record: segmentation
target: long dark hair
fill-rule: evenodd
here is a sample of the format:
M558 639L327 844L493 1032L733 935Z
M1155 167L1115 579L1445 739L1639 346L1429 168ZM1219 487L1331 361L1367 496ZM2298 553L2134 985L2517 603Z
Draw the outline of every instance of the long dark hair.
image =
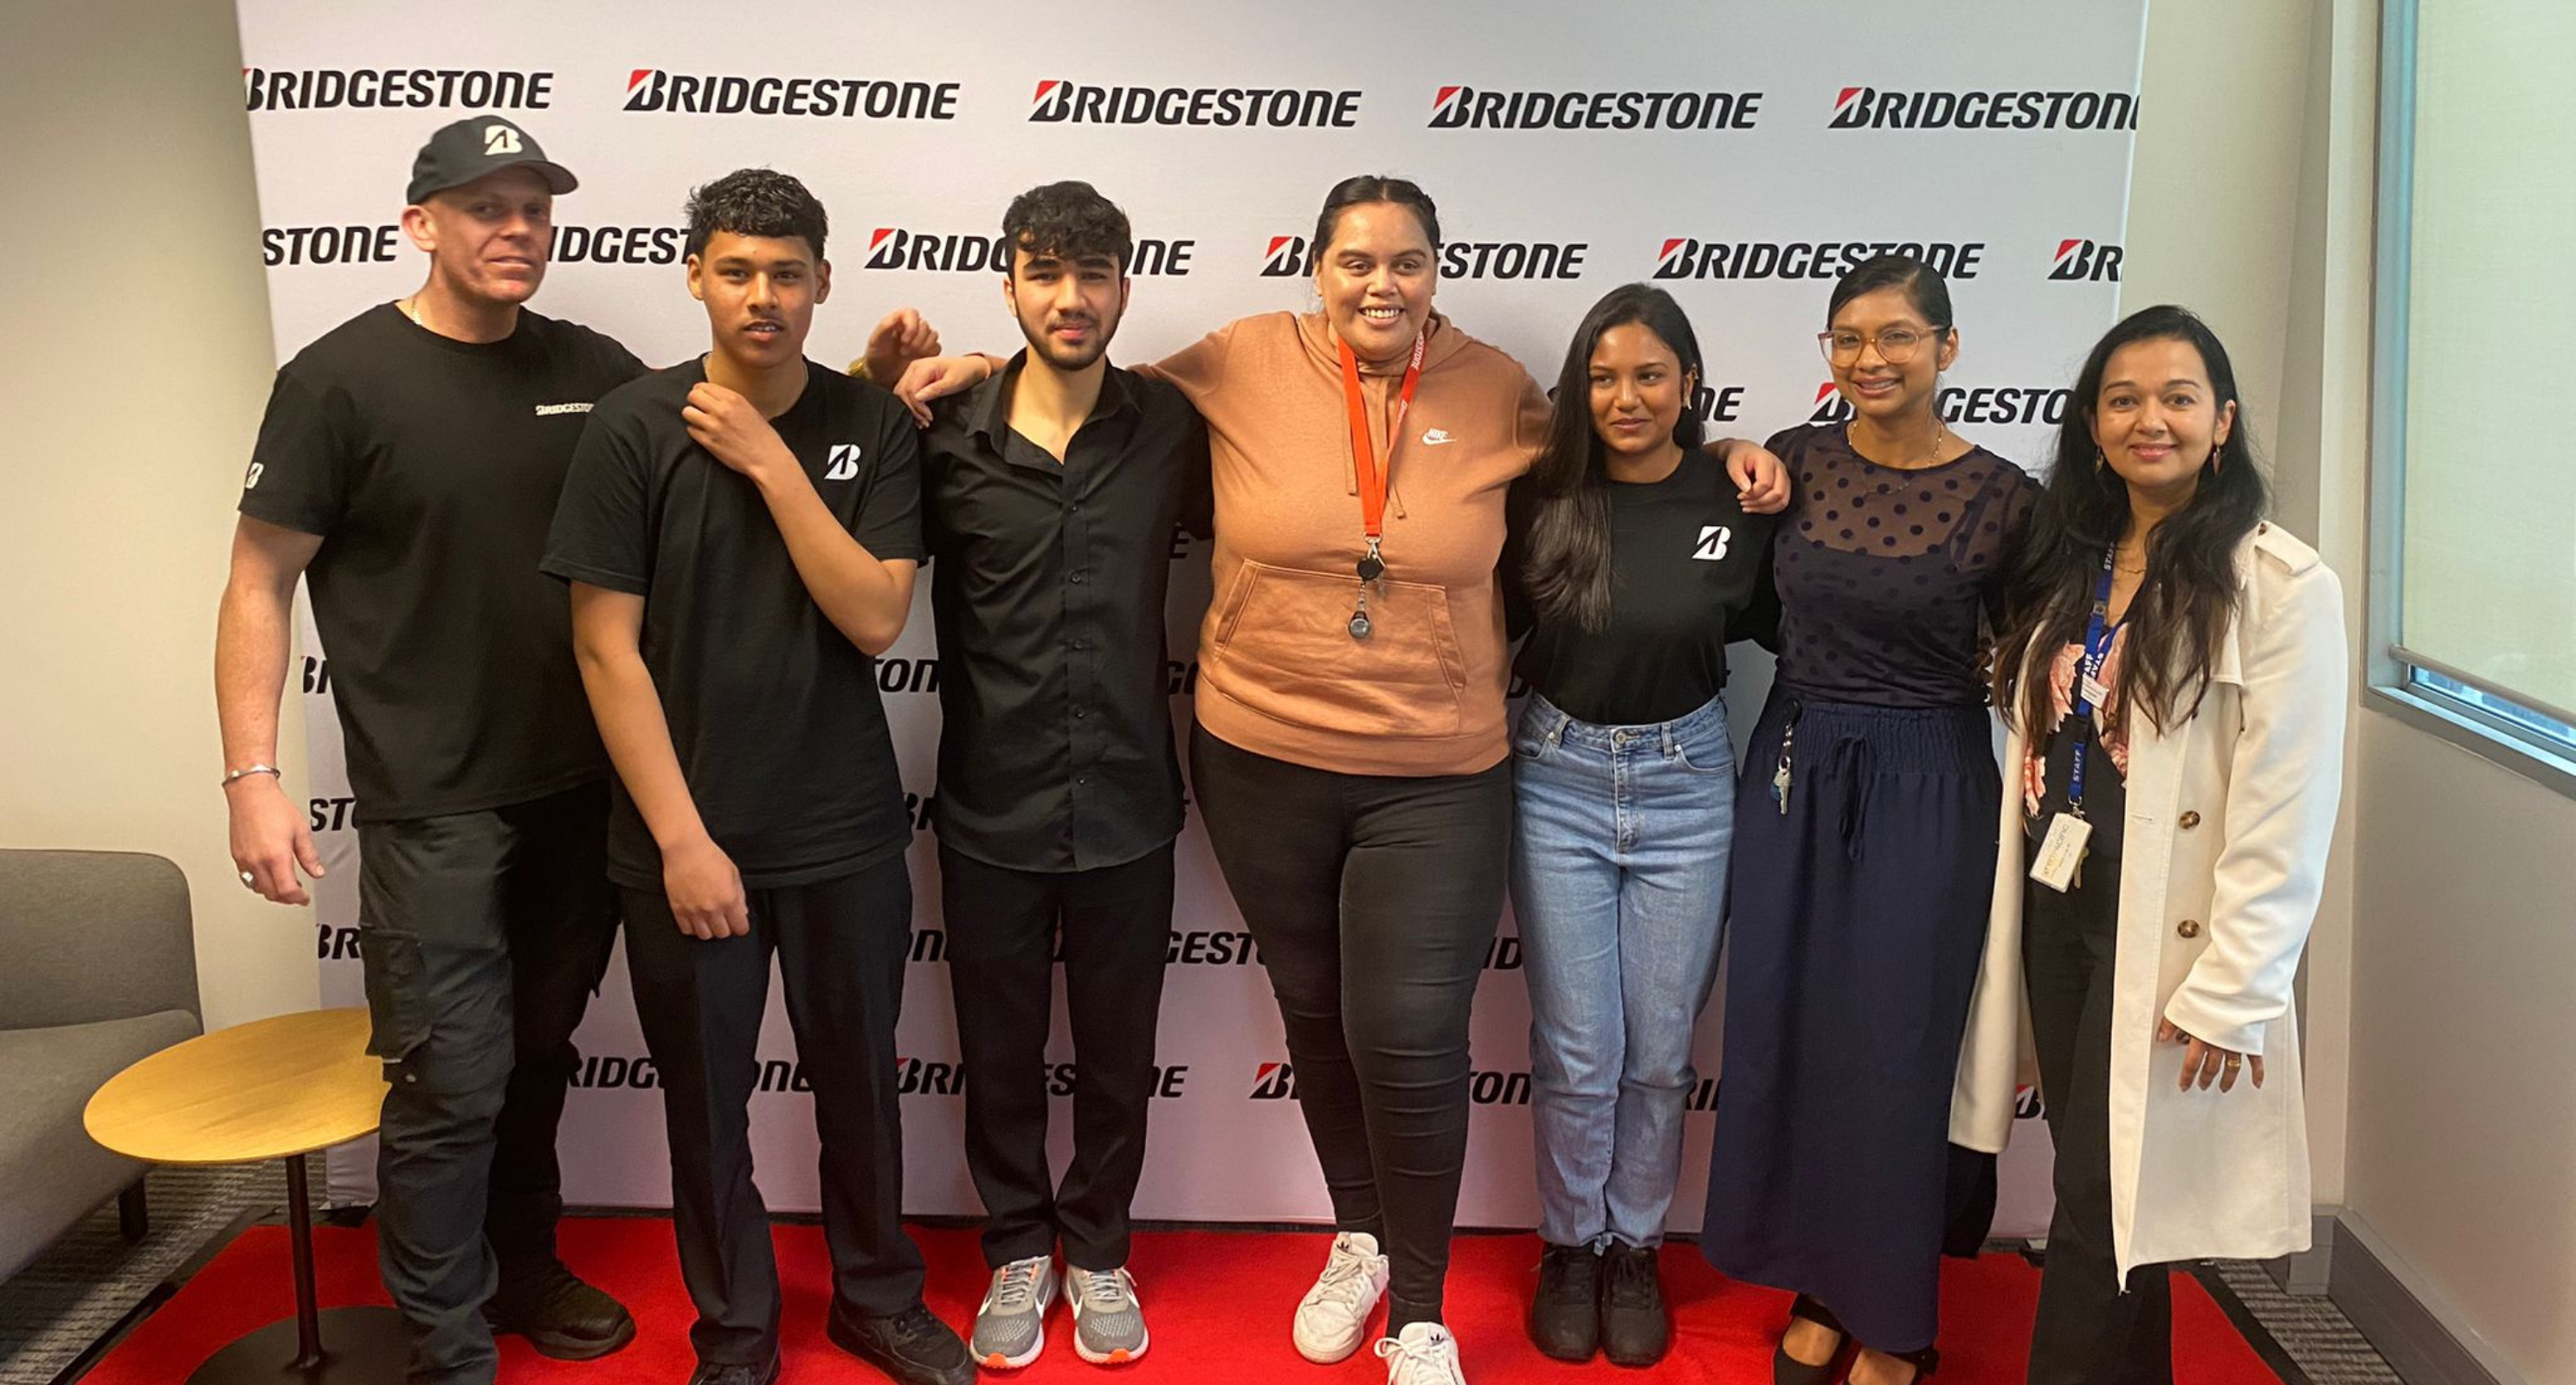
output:
M1536 503L1527 531L1521 579L1533 608L1542 619L1573 620L1586 629L1599 630L1608 620L1611 601L1610 513L1603 445L1594 427L1590 407L1590 363L1601 334L1615 326L1642 325L1674 352L1685 380L1704 379L1701 351L1687 316L1667 291L1633 282L1614 289L1596 303L1578 325L1559 376L1546 446L1531 471ZM1692 400L1687 399L1672 438L1687 451L1701 445L1702 425Z
M2238 406L2226 440L2212 451L2189 503L2153 529L2146 552L2147 574L2126 615L2127 645L2114 702L2116 718L2135 708L2159 728L2169 728L2197 711L2238 597L2237 549L2265 512L2268 492L2249 443L2251 433L2228 354L2203 320L2182 307L2161 304L2133 314L2113 327L2087 355L2026 542L2007 581L2005 627L1993 671L1995 706L2010 709L2024 734L2039 735L2050 709L2044 659L2031 662L2033 677L2021 677L2034 649L2047 653L2082 638L2105 550L2125 533L2131 512L2126 482L2101 459L2090 430L2104 373L2116 350L2139 342L2167 340L2189 343L2201 356L2217 410Z

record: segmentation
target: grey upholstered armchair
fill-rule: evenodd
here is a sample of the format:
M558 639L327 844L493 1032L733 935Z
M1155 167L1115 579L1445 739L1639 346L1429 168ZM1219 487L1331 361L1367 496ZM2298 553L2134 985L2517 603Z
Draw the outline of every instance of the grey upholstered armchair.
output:
M0 1189L0 1280L14 1274L78 1220L113 1196L121 1197L127 1235L142 1234L141 1164L106 1151L87 1136L82 1109L99 1086L135 1060L202 1032L188 888L180 869L163 857L125 852L0 850Z

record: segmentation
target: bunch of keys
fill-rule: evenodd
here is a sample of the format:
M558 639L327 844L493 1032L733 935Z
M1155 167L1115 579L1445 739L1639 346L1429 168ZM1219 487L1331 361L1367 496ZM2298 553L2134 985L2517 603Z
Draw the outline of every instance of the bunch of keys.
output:
M1370 587L1377 586L1382 600L1384 594L1382 582L1385 566L1380 551L1380 540L1373 536L1366 539L1367 549L1355 566L1360 583L1355 611L1349 622L1349 632L1354 640L1365 640L1370 636L1372 627L1367 608Z

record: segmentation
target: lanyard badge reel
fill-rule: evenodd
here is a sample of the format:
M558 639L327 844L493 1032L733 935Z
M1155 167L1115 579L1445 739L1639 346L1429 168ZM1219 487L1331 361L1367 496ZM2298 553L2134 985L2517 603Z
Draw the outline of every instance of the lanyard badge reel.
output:
M2093 739L2092 712L2108 700L2108 691L2100 681L2113 633L2107 616L2117 544L2107 547L2085 635L2084 652L2070 715L2076 738L2071 757L2067 810L2052 816L2028 875L2033 881L2063 893L2081 884L2081 868L2093 829L2083 807L2088 751Z
M1354 641L1368 640L1374 627L1367 607L1372 587L1383 602L1386 565L1381 552L1384 510L1393 455L1420 378L1428 338L1418 334L1402 383L1397 414L1389 433L1390 445L1386 468L1380 469L1371 441L1355 355L1345 342L1337 350L1342 372L1363 521L1364 552L1354 565L1359 584L1354 612L1347 625Z

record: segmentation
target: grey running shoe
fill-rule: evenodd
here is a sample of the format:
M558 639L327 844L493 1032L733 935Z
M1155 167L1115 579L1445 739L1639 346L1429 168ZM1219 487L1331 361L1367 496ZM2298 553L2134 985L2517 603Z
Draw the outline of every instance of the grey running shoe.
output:
M1076 1354L1091 1364L1125 1364L1145 1355L1149 1340L1132 1276L1125 1268L1096 1272L1067 1266L1067 1302L1074 1321Z
M1010 1262L995 1270L974 1322L970 1349L977 1363L989 1370L1008 1370L1026 1367L1040 1355L1044 1341L1043 1320L1060 1284L1051 1256L1043 1255Z

